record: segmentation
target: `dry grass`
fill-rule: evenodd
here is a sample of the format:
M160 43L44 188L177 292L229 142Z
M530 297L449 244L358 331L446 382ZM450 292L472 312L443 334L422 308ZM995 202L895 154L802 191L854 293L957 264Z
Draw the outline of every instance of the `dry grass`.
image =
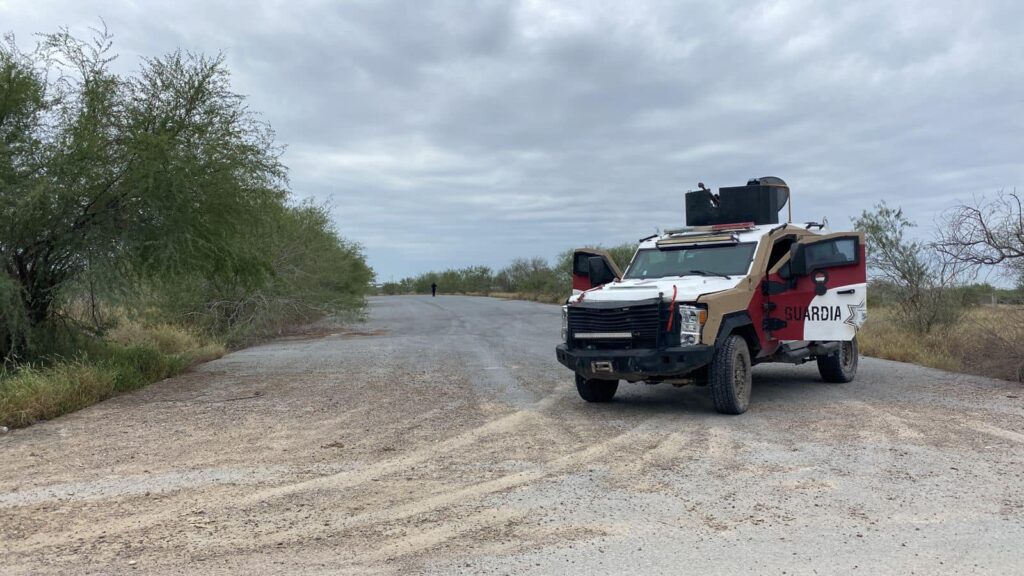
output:
M37 367L23 367L12 373L0 374L0 426L21 427L42 420L47 420L90 405L120 393L139 388L181 372L198 363L217 358L225 354L224 346L182 328L165 324L150 326L124 321L104 340L87 353L73 360Z
M566 294L557 295L533 293L494 292L485 294L479 293L466 294L477 296L487 296L502 299L531 301L552 304L564 304L566 299Z
M50 419L100 401L113 395L117 378L112 368L76 361L45 368L25 368L12 375L5 376L0 383L0 424L11 427L21 427L40 420Z
M106 336L109 341L127 346L149 346L163 354L184 357L192 365L218 358L224 355L226 348L222 343L213 341L195 332L182 327L166 323L147 326L137 322L123 321Z
M998 378L1021 381L1024 376L1024 308L1007 306L995 307L979 307L968 310L960 322L949 329L936 329L929 334L917 334L899 325L888 310L876 308L870 311L868 321L859 334L860 350L865 355L918 364L953 371L960 371Z

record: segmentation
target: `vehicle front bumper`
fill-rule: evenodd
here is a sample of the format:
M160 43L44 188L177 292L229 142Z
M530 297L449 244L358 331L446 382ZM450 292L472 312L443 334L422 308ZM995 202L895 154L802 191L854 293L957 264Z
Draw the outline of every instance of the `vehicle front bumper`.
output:
M714 353L714 347L706 345L699 345L658 349L605 350L569 349L566 344L561 344L556 347L556 355L559 362L585 378L641 380L681 377L710 363Z

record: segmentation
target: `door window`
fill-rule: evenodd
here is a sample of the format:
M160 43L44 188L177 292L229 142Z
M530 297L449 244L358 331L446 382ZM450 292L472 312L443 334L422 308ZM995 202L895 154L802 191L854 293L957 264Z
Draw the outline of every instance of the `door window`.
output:
M813 243L806 246L806 255L807 269L810 270L857 264L857 245L855 238L847 237Z

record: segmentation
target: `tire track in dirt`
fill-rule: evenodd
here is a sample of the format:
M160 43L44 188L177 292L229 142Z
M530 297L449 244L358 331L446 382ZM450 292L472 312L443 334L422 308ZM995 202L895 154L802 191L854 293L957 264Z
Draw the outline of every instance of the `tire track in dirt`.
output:
M467 533L508 522L514 515L496 510L482 503L486 498L563 475L579 472L595 462L607 462L613 455L621 458L640 457L651 445L657 445L665 434L657 430L670 419L665 417L648 421L637 427L580 450L537 464L536 469L518 472L482 482L451 488L443 492L381 509L342 518L333 528L342 531L353 528L388 524L457 507L482 506L483 510L478 511L468 517L459 518L459 523L433 529L428 537L420 533L410 537L393 540L370 554L372 558L384 559L414 553ZM542 420L531 424L543 424Z
M376 298L362 336L280 341L236 353L185 376L48 423L0 437L0 451L15 461L0 472L0 552L4 573L297 573L562 573L581 566L612 572L672 573L682 566L700 574L745 567L761 572L811 573L825 553L836 572L970 572L1013 573L1021 567L1017 544L1024 536L1023 480L1019 472L1024 408L1010 384L863 359L859 380L842 387L822 386L811 367L761 366L755 369L755 394L750 412L737 418L714 415L704 390L622 385L617 402L591 406L577 399L570 374L554 361L558 307L476 298ZM246 402L210 403L254 390L264 394Z

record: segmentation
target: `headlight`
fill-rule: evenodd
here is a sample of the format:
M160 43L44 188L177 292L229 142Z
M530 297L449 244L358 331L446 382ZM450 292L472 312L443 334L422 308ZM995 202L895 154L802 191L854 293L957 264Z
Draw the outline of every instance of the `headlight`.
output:
M568 330L568 326L567 313L568 306L563 305L561 315L562 319L561 324L561 337L563 342L567 341Z
M679 306L680 320L680 340L683 345L701 344L701 330L707 318L707 310L698 306L684 304Z

